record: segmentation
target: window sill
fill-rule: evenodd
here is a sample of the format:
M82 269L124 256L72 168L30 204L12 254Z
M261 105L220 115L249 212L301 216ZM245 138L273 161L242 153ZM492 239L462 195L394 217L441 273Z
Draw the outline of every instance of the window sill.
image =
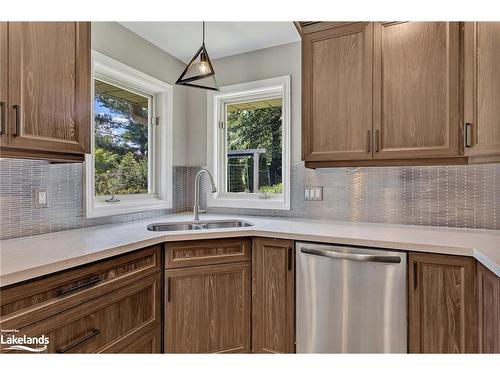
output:
M113 203L108 203L95 201L87 209L86 218L93 218L140 212L172 208L172 202L167 200L155 199L140 199L142 200L128 201L124 201Z
M222 196L215 198L208 198L207 203L208 207L234 208L249 209L277 210L290 210L290 202L282 198L269 198L265 199L263 198L243 199L240 197L231 198L229 197Z

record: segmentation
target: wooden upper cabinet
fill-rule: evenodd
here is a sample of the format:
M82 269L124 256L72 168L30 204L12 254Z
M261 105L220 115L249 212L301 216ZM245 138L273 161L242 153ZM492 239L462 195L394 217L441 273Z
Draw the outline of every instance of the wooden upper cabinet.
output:
M459 130L461 126L459 112L459 22L395 22L391 23L374 23L374 109L373 113L374 123L374 159L399 159L451 157L460 155Z
M81 154L88 153L90 149L90 22L8 22L9 74L9 147L26 150L72 154Z
M468 257L418 253L410 253L409 260L409 348L411 353L468 353L477 352L478 348L477 342L476 263L473 258Z
M245 262L237 263L174 269L166 271L165 336L165 352L170 353L238 353L250 352L250 262Z
M500 157L500 75L498 69L500 65L500 22L467 22L465 26L464 38L465 44L464 77L465 101L465 123L470 124L466 126L466 146L465 151L466 155L474 157L495 156Z
M254 238L252 270L252 353L295 353L295 290L294 283L295 267L293 241L277 239Z
M307 161L318 161L364 159L371 158L372 102L372 23L354 23L321 31L305 34L302 41L303 57L302 93L303 159Z
M8 49L7 47L8 43L7 22L0 22L0 146L3 146L7 144L7 137L6 133L7 127L7 120L8 104L7 99L8 93L7 89L8 75L8 57L7 53Z

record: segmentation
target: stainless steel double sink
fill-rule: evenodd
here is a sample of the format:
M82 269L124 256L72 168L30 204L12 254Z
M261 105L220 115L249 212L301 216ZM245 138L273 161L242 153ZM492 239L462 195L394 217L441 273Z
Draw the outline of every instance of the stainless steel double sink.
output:
M148 225L147 228L150 231L175 231L198 230L215 229L236 228L249 227L254 225L250 222L239 220L209 220L203 221L198 221L169 222L163 223L156 223Z

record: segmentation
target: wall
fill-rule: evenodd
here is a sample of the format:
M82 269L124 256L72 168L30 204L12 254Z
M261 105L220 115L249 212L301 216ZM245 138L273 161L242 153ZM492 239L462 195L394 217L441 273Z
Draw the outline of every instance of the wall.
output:
M193 173L192 168L182 167L174 167L173 179L174 209L167 209L89 219L84 218L83 193L83 187L84 173L82 164L52 164L46 161L11 159L0 159L0 239L4 239L41 234L58 231L100 225L144 220L171 213L188 211L191 207L192 192L189 188L194 185L191 180ZM48 187L49 208L34 208L34 200L33 191L34 187Z

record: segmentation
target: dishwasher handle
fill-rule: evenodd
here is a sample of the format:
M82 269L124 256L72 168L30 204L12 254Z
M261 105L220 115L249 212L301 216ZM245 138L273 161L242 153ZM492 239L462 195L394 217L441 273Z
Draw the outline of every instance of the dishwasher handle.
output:
M300 249L302 253L319 256L322 256L335 259L345 260L362 261L384 263L389 263L394 264L401 263L401 257L397 256L383 255L357 254L358 253L345 253L332 250L318 249L304 247Z

